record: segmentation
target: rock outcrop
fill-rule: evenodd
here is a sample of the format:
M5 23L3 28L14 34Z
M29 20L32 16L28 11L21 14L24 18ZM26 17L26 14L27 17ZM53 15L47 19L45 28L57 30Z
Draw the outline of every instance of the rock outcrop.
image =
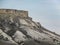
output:
M42 26L41 25L39 22L34 22L31 17L28 16L28 11L19 10L9 9L0 9L0 45L60 45L60 35L57 34L46 29Z

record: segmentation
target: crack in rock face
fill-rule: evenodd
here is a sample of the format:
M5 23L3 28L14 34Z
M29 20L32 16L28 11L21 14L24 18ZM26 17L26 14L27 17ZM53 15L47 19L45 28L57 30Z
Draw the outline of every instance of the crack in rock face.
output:
M48 30L41 26L42 25L38 22L35 22L31 19L33 18L31 18L26 14L28 14L27 11L23 11L10 9L0 9L0 45L60 45L60 36L58 34L54 34L54 33Z

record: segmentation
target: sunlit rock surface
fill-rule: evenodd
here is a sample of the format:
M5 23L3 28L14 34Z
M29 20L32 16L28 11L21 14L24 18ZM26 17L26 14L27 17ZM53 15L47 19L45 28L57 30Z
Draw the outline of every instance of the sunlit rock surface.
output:
M31 17L28 16L28 12L26 11L21 10L7 9L0 9L0 45L60 45L60 35L57 34L48 30L41 26L42 25L38 22L33 21Z

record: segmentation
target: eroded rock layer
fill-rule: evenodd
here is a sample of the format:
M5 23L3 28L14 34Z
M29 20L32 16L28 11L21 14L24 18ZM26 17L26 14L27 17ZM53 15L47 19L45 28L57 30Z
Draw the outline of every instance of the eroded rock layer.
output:
M0 45L60 45L60 35L57 34L48 30L41 26L42 25L38 22L33 22L35 21L31 20L33 19L28 16L28 12L26 11L19 10L9 9L0 9Z

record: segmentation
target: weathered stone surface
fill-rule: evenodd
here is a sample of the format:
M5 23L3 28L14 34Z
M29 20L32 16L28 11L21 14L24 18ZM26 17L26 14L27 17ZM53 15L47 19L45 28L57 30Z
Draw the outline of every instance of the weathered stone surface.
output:
M9 15L16 15L17 17L17 15L21 17L28 17L28 11L19 10L9 9L0 9L0 14Z
M3 44L8 45L56 45L60 44L60 35L59 35L48 30L41 26L42 25L38 22L35 22L31 19L33 18L28 17L28 12L27 11L23 11L11 9L0 9L0 45L5 45ZM1 41L2 40L4 41Z

